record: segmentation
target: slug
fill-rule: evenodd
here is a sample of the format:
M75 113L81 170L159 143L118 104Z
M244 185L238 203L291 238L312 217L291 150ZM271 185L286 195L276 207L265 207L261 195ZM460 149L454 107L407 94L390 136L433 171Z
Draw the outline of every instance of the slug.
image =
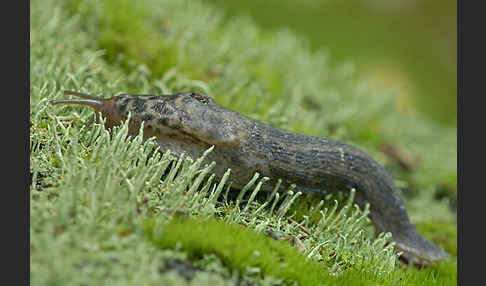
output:
M125 121L130 111L129 133L137 136L142 122L144 122L143 135L144 139L155 137L161 151L170 150L177 156L183 153L193 158L199 158L204 151L214 145L213 151L209 153L207 160L216 162L215 175L220 178L229 167L232 171L233 187L241 189L257 172L271 179L262 188L267 191L272 191L278 179L282 179L281 189L286 189L292 184L296 184L296 191L307 193L326 193L331 191L356 189L355 202L362 208L370 202L370 218L377 232L391 232L396 249L402 252L401 259L420 265L447 258L448 254L419 234L416 228L410 221L402 200L399 196L390 174L369 155L354 147L329 138L293 133L250 119L237 112L225 108L209 97L195 93L182 93L171 95L137 95L123 94L106 99L71 91L65 91L64 95L74 95L81 99L53 100L50 104L75 104L89 106L105 118L105 128L111 128Z

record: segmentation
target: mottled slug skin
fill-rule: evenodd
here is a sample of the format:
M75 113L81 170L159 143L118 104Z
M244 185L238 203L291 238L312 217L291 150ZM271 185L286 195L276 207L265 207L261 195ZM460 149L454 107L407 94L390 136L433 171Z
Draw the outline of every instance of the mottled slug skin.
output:
M404 258L417 264L447 258L448 254L421 236L410 221L401 199L398 195L391 177L372 157L356 148L328 138L292 133L250 119L234 111L224 108L209 97L194 93L182 93L173 95L121 95L108 99L98 99L100 104L93 107L107 118L106 124L107 128L120 124L131 113L129 132L133 135L138 134L141 122L144 121L144 139L155 137L162 151L170 150L176 155L185 154L193 158L199 158L205 150L214 145L214 149L208 156L207 161L216 161L215 174L219 179L229 167L231 169L232 187L241 188L252 178L255 172L271 179L263 186L264 190L272 190L277 180L282 179L281 189L285 189L291 184L297 184L296 190L309 193L325 193L338 190L344 191L356 188L356 203L361 207L370 202L370 217L378 232L391 232L393 241L404 254ZM68 100L59 100L52 103L75 103ZM65 94L81 95L72 91ZM84 98L96 99L85 94Z

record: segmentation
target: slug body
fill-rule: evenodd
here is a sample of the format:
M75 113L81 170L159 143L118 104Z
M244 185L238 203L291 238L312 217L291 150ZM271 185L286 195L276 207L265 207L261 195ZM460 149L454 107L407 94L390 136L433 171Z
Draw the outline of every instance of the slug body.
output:
M209 97L194 93L184 93L172 95L129 95L125 94L106 99L74 92L64 92L83 98L76 100L62 100L52 101L53 104L80 104L90 106L106 118L106 128L121 124L127 117L130 111L129 133L137 135L142 122L144 122L144 139L155 137L162 151L169 150L177 156L183 153L193 158L199 158L205 150L214 145L213 151L208 155L207 160L217 162L214 171L216 176L221 178L227 168L231 168L232 187L241 188L252 178L255 172L271 179L261 187L265 190L272 190L278 179L282 179L281 189L285 189L292 184L296 184L296 190L309 193L326 193L331 191L356 189L355 201L360 207L364 207L366 203L370 203L370 217L377 232L391 232L393 240L405 259L417 264L424 264L449 257L447 253L421 236L410 221L401 199L397 193L391 176L372 157L356 148L338 141L322 137L291 133L250 119L234 111L224 108Z

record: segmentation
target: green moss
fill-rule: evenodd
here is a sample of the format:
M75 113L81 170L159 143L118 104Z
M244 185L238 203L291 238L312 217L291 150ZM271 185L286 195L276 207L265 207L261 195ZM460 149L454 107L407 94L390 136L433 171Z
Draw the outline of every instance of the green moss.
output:
M304 255L284 241L276 241L268 237L238 225L232 225L213 219L205 221L197 219L173 219L159 234L154 234L154 226L158 223L154 220L147 220L145 224L146 232L149 238L154 244L162 249L179 249L185 251L191 259L200 259L206 254L215 254L226 267L245 273L250 269L258 269L262 279L267 276L281 279L290 284L296 282L300 285L314 285L329 282L336 280L323 265L315 261L306 259ZM371 278L351 270L342 274L346 279L338 278L337 281L346 281L347 285L367 285L366 281L381 281L375 277ZM349 278L359 279L354 282Z
M296 249L267 237L257 234L250 230L246 229L242 226L230 225L220 221L214 220L203 221L194 219L176 219L171 221L160 235L154 235L153 230L154 221L147 221L146 230L149 237L157 246L166 249L178 248L187 252L192 259L200 258L207 253L212 253L219 257L224 264L231 269L236 269L244 273L248 268L255 267L261 269L262 275L283 278L288 282L298 281L300 285L312 285L316 281L322 281L327 274L318 263L306 260Z
M439 263L435 265L429 266L423 269L419 269L415 267L411 267L403 269L399 271L400 275L399 276L401 281L400 285L457 285L457 262L454 258L452 261L444 262Z
M253 67L253 71L255 78L262 79L262 78L267 82L267 86L271 95L274 95L275 98L271 98L268 100L273 101L278 99L276 98L282 95L283 89L282 77L278 72L272 69L265 65L260 64Z
M153 28L146 18L149 13L147 6L133 1L119 1L105 0L103 3L103 16L100 20L100 32L98 42L99 47L106 51L105 55L107 60L112 63L121 62L122 66L128 71L134 69L137 65L144 64L148 67L154 77L159 77L176 64L178 60L178 50L172 45L165 42L163 38L163 34Z
M318 262L305 259L305 256L287 243L276 241L266 236L254 232L240 225L232 225L213 219L205 221L198 219L189 219L179 218L173 220L168 224L164 226L162 231L156 232L157 221L153 219L145 221L145 230L148 237L156 246L162 249L178 249L184 251L193 260L201 259L205 254L215 254L226 267L245 273L249 269L258 269L262 279L267 276L283 279L288 283L296 282L300 285L318 285L328 283L339 285L395 285L399 280L401 285L455 285L457 262L453 261L439 263L424 269L413 267L404 268L384 277L378 277L349 269L339 275L334 276Z
M451 207L455 209L456 209L457 205L457 173L453 172L449 174L444 176L443 180L438 186L436 192L436 198L440 199L445 198L447 198L450 202Z
M288 212L290 214L295 214L294 220L301 221L304 217L309 215L309 210L313 207L317 206L324 197L325 196L319 195L308 195L306 196L301 196L293 203ZM318 212L314 212L310 218L309 216L309 221L314 224L318 222L321 218L321 216Z
M204 5L199 1L75 1L43 0L31 2L31 115L32 119L30 164L33 177L31 188L31 278L35 285L94 285L100 281L115 285L128 284L159 285L167 276L161 264L168 252L155 247L145 238L145 228L136 222L152 217L162 224L169 222L168 210L192 215L206 228L186 227L175 222L166 234L175 253L183 259L189 259L177 248L179 237L195 259L208 252L218 254L226 263L227 271L240 270L273 275L283 269L285 278L310 282L311 278L340 285L393 285L401 276L403 285L446 284L454 280L453 264L441 264L427 270L397 270L394 264L382 272L375 260L395 257L379 246L373 249L368 244L378 241L367 236L351 233L350 223L335 223L331 230L316 227L317 216L308 212L321 198L300 196L286 215L297 214L294 219L312 217L306 227L321 235L319 239L309 239L310 248L329 240L329 247L316 250L310 260L286 243L269 240L261 232L268 227L289 235L301 235L297 226L263 208L255 215L261 204L255 201L245 213L245 205L221 207L226 202L206 199L212 194L214 184L194 189L190 196L184 193L201 170L183 160L179 166L155 151L154 144L142 144L140 138L126 139L122 129L116 129L110 136L102 127L90 123L93 113L86 108L74 106L64 107L47 105L47 100L63 98L62 90L71 89L96 94L163 92L176 92L189 89L206 91L222 104L265 122L294 131L349 140L366 145L367 136L373 136L375 122L392 127L382 129L384 137L392 137L410 147L420 146L414 152L425 156L426 169L417 170L423 177L418 187L433 183L453 173L455 164L442 162L454 147L450 131L435 128L419 118L403 118L387 110L382 97L367 89L355 89L356 82L347 80L342 72L331 69L317 56L310 53L291 32L272 36L262 33L249 21L218 22L222 12ZM327 274L331 264L344 266L333 277ZM203 218L220 216L228 223L212 222L205 224ZM341 252L337 258L325 261L320 258L330 252ZM430 238L442 230L431 228L424 230ZM358 130L369 125L368 135L362 137ZM248 228L236 227L243 219L249 223ZM361 264L355 256L368 253ZM377 148L372 142L368 149L376 153ZM398 125L403 133L391 133ZM170 164L171 175L163 175ZM279 265L282 259L292 266ZM428 155L435 153L441 155L438 159Z
M225 10L229 18L242 14L249 14L262 29L272 32L282 27L294 30L298 34L305 38L314 49L327 49L332 56L328 58L332 64L352 60L356 65L358 70L362 69L362 73L371 73L365 67L383 68L383 63L393 66L392 71L402 72L412 81L408 90L419 89L410 94L423 114L455 125L456 93L455 52L450 49L455 42L455 23L456 7L454 1L443 1L440 6L435 2L421 2L395 13L381 5L380 13L365 1L309 1L304 4L295 0L240 1L209 0ZM446 68L442 59L447 58L452 61L447 64L450 68ZM422 29L425 20L429 29ZM436 104L437 99L441 100L444 104ZM446 35L438 31L451 31ZM446 42L450 44L438 47ZM396 86L404 83L399 81ZM437 44L437 49L431 46Z

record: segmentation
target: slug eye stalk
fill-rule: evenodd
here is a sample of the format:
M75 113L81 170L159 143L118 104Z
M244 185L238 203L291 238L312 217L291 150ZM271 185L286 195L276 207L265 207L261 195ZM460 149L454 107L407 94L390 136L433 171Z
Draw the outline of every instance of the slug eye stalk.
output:
M105 127L108 128L118 125L124 120L127 119L125 115L119 112L116 105L116 97L113 97L106 99L86 94L73 91L64 91L64 95L72 95L77 97L81 99L71 99L53 100L48 103L53 105L64 104L69 104L89 106L96 111L96 120L101 119L98 116L100 112L102 117L106 118Z
M73 104L90 106L91 107L98 111L100 111L102 107L103 107L106 100L98 97L73 91L64 91L64 95L72 95L82 98L80 99L74 99L58 100L54 100L50 101L50 104L54 105L61 104Z

